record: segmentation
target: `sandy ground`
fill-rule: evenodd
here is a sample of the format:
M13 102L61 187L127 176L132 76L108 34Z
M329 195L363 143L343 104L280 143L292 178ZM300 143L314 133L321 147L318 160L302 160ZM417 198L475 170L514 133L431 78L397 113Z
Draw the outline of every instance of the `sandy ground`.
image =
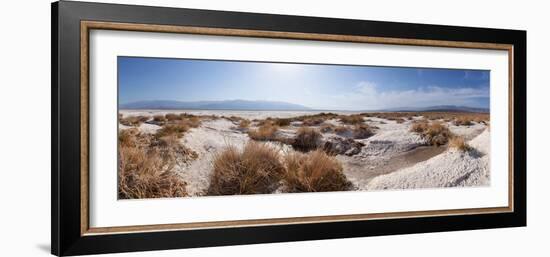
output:
M426 141L418 135L409 131L414 119L423 119L419 117L400 123L390 120L373 117L365 118L365 124L377 127L375 135L366 139L355 139L363 145L358 152L350 155L340 154L336 156L343 166L345 175L354 185L357 190L405 189L462 186L482 186L489 185L489 144L490 134L485 124L476 124L469 126L455 126L448 123L449 129L455 134L463 136L475 150L467 153L444 147L426 146ZM189 163L177 166L176 170L187 183L187 190L190 195L199 195L208 189L214 155L230 145L241 149L249 139L247 132L237 129L237 123L224 118L205 118L199 127L190 129L180 140L182 144L198 153L199 158ZM178 111L122 110L122 115L154 115L185 112L197 115L237 116L249 119L264 119L268 117L289 117L310 114L312 112L294 112L214 111ZM280 136L293 137L300 124L297 122L279 130ZM144 133L155 133L160 127L153 124L143 123L139 128ZM291 146L276 142L268 143L283 152L294 151ZM333 133L323 133L323 140L342 137ZM334 119L324 121L336 126L343 125L340 121ZM128 128L119 124L120 129Z
M470 186L484 186L489 185L489 140L490 138L488 130L485 131L470 141L470 146L474 147L474 151L462 152L455 149L448 149L443 153L425 161L417 163L411 167L400 170L393 173L376 177L361 189L370 190L394 189L432 188L443 187Z

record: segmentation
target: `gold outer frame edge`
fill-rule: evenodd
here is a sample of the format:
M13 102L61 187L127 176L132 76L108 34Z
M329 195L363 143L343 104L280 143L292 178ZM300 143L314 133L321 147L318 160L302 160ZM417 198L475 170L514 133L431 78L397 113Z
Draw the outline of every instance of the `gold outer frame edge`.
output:
M183 230L280 225L369 220L399 218L406 218L497 213L514 212L513 177L513 70L513 45L507 44L414 39L342 35L290 32L199 27L146 24L87 21L80 22L80 66L81 112L80 119L81 131L80 140L81 144L80 161L81 165L80 174L81 211L80 226L81 236L88 236L104 234L134 233ZM480 49L508 50L509 82L509 128L508 134L509 140L509 170L508 207L496 207L400 212L342 215L317 216L264 219L204 222L142 225L113 227L89 227L89 220L89 63L89 33L91 29L106 30L112 30L208 35L308 40L381 44Z

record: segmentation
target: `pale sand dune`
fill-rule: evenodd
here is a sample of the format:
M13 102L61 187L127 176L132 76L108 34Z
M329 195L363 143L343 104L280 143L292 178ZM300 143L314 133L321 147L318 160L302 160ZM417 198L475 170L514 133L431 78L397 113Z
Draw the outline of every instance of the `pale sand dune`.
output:
M395 189L432 188L443 187L466 186L485 186L489 185L489 133L486 129L485 131L472 140L470 145L474 148L474 151L466 152L462 152L455 149L450 149L442 154L408 168L389 174L380 176L375 178L362 189L369 190Z

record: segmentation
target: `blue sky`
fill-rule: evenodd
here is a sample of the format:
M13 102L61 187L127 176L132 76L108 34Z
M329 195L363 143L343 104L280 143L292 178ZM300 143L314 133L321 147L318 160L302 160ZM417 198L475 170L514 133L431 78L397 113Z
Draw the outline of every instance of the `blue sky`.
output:
M304 105L314 109L337 110L371 110L402 107L422 107L440 105L454 105L489 108L489 71L485 70L432 69L424 68L330 65L247 62L229 61L126 57L118 57L119 103L123 104L136 101L155 100L197 101L210 100L256 100L281 101Z

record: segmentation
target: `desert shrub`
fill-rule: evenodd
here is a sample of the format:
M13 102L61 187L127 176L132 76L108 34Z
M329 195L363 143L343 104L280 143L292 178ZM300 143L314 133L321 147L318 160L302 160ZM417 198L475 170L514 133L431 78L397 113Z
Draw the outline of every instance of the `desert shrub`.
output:
M151 140L151 135L147 134L140 133L138 129L136 128L131 128L127 129L123 129L119 130L118 135L118 140L119 146L124 147L133 147L144 146L149 144Z
M267 122L262 125L257 129L253 130L249 130L248 133L249 137L252 139L260 141L265 141L276 140L277 138L277 132L279 128L278 126L274 125L273 126L271 122Z
M455 118L453 122L455 126L468 126L473 125L472 120L472 118L465 116L461 116L456 118Z
M431 144L436 146L445 145L448 141L449 139L452 135L448 127L440 123L436 122L436 123L431 124L428 128L426 132L426 136Z
M137 144L136 135L138 132L138 130L133 128L131 129L129 129L119 130L118 137L118 141L120 146L134 147Z
M463 137L459 136L453 136L455 137L451 137L449 141L449 147L457 149L461 151L469 151L471 148L465 141Z
M346 116L344 115L340 116L340 121L346 124L352 125L359 124L363 123L364 120L362 115L353 114L355 115L350 115Z
M319 129L320 131L320 132L324 133L328 133L334 131L335 127L334 125L326 123L325 123L321 125Z
M395 118L396 123L401 124L405 122L405 119L401 118L397 118L396 120Z
M352 132L353 138L358 139L364 139L374 135L374 133L371 127L365 124L358 124L354 126Z
M186 183L176 174L172 171L173 163L169 160L161 157L158 151L154 150L148 150L143 147L133 147L121 146L119 150L118 188L118 197L121 199L160 198L182 197L187 195L186 188Z
M119 198L128 199L139 198L178 197L187 195L185 188L185 183L177 174L173 172L173 168L182 161L187 162L198 157L197 153L187 148L179 142L176 134L169 134L160 138L157 134L153 135L146 133L141 133L136 127L119 131L118 139L119 143L118 153L119 157L118 182L118 192Z
M242 129L247 129L250 125L251 124L250 120L244 119L242 119L239 123L239 128Z
M425 130L426 131L429 125L429 123L425 121L420 121L412 124L410 131L413 132L422 134Z
M181 120L185 119L194 118L199 118L198 116L191 114L187 113L183 112L185 113L180 113L179 115L179 119L183 119Z
M448 128L448 127L439 122L434 122L430 124L426 122L419 122L411 125L411 131L419 134L428 141L430 145L438 146L447 144L448 141L452 134Z
M285 191L290 192L316 192L339 191L349 190L352 185L346 178L343 173L343 169L341 165L335 158L328 155L321 150L317 150L306 154L297 152L286 155L284 159L285 173L283 178Z
M291 122L291 119L285 118L278 118L274 120L273 123L278 126L282 127L287 126L289 126Z
M201 123L201 119L198 117L194 116L186 119L184 119L179 123L182 123L186 125L191 128L195 128L199 127Z
M488 124L488 115L486 116L476 115L478 116L473 117L473 121L477 123L486 124Z
M141 116L136 116L120 117L119 115L119 121L122 125L129 126L138 126L147 121L148 119L149 121L149 117L139 115Z
M302 121L302 122L309 119L319 119L323 120L332 119L337 117L340 116L334 113L327 113L321 112L321 113L310 115L304 115L295 117L290 120L295 121Z
M279 158L279 154L277 150L264 144L251 141L240 151L234 147L230 146L220 153L216 154L213 161L213 169L207 194L212 195L258 194L268 193L272 193L278 188L280 180L284 173L284 167Z
M261 126L259 127L266 125L274 125L274 122L272 118L270 117L268 117L262 120L255 119L253 120L257 122L257 126Z
M168 121L172 121L179 120L180 118L180 116L176 114L172 113L167 113L169 114L165 114L165 119Z
M190 128L190 126L185 122L177 122L179 123L175 123L165 124L162 128L158 129L155 135L157 138L161 138L167 136L174 135L178 137L179 138L183 136L183 133L187 132Z
M305 151L310 151L316 149L319 145L322 136L319 131L315 129L306 127L300 127L297 131L294 139L292 143L293 148L297 150L307 152Z
M166 121L166 120L165 116L161 115L157 115L153 116L153 121L154 121L158 123L162 123Z
M317 126L321 124L325 121L325 119L320 117L314 117L310 118L304 119L302 124L306 126Z

